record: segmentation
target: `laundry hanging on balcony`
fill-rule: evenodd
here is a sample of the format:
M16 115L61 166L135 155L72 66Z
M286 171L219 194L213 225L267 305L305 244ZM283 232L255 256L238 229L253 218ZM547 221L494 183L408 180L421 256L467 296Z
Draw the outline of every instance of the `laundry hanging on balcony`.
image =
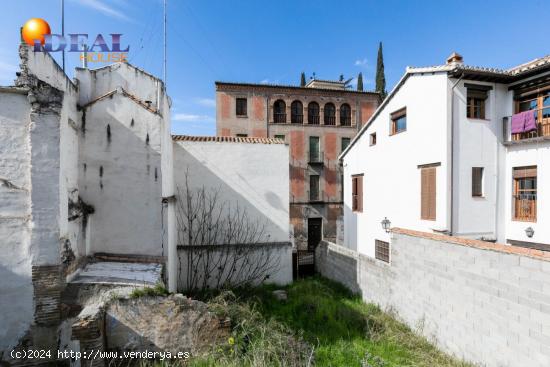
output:
M511 123L512 127L511 131L513 134L520 133L529 132L537 129L536 118L536 111L529 110L529 111L520 112L512 116L512 120Z

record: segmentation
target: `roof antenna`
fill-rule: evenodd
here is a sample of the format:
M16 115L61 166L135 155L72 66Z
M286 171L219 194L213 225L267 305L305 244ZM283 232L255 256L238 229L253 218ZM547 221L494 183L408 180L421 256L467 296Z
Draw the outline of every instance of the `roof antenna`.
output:
M166 4L166 0L164 0L163 3L163 13L164 21L163 19L164 27L164 35L163 56L163 77L164 87L166 91L166 81L167 63L166 59L167 39L167 21Z

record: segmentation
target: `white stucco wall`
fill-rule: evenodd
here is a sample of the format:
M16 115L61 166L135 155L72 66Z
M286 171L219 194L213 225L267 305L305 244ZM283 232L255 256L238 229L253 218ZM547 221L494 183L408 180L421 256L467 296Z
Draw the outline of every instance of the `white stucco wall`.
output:
M95 211L90 218L90 234L88 254L103 252L118 254L128 254L158 256L163 255L161 219L161 117L147 110L121 93L116 93L111 96L92 104L85 109L85 131L81 133L80 148L80 192L85 202L93 206ZM110 126L111 138L107 136L107 125Z
M387 104L343 159L344 171L344 245L363 254L374 257L375 239L389 241L389 235L383 231L380 222L386 217L392 221L390 225L427 231L448 229L447 209L448 205L448 119L447 98L448 86L446 73L430 75L411 75ZM441 163L437 168L436 213L436 221L425 221L420 219L420 178L421 172L418 165ZM364 174L363 183L363 213L352 212L352 178L353 174ZM407 131L390 136L390 114L402 108L407 107ZM375 131L377 135L377 145L370 146L369 137Z
M33 316L33 290L31 278L31 250L30 246L31 226L30 175L30 139L29 135L30 121L29 115L30 109L26 94L19 94L0 90L0 180L0 265L0 326L0 353L13 347L26 331L32 322Z
M504 202L504 207L506 211L505 240L512 240L550 244L550 141L536 143L524 144L508 147L506 161L505 181L503 183L506 199ZM523 167L525 166L537 166L537 217L536 222L532 222L516 221L512 220L513 216L513 180L512 175L514 167ZM525 230L528 226L534 228L534 236L531 238L527 237Z
M185 177L187 170L190 189L199 189L204 187L208 190L218 190L221 203L245 209L250 220L265 224L265 242L290 242L289 209L289 193L288 146L281 144L261 144L226 142L203 142L175 141L174 146L174 166L175 184L179 193L185 189ZM292 279L291 248L288 246L283 249L277 248L281 266L280 271L272 276L270 280L277 283L289 283ZM186 200L178 195L176 200Z

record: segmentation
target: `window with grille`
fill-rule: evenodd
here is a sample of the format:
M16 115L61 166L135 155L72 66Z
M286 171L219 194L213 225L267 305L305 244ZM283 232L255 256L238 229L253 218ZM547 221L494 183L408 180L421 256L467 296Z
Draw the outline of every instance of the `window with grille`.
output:
M320 199L320 179L319 175L310 175L310 186L309 197L310 201L319 201Z
M537 166L531 166L529 167L519 167L513 169L513 178L514 182L513 193L514 212L513 215L514 220L519 221L535 222L537 218Z
M484 168L482 167L472 167L472 197L482 197L483 195L483 186Z
M421 167L421 220L429 220L436 221L436 167L432 166L427 167Z
M247 116L247 98L236 98L236 115L239 116Z
M340 125L343 126L351 126L351 107L346 103L341 105L340 110Z
M352 175L352 210L355 212L363 212L363 175Z
M390 250L389 246L390 246L388 242L377 240L375 240L375 258L382 261L389 263L390 261Z

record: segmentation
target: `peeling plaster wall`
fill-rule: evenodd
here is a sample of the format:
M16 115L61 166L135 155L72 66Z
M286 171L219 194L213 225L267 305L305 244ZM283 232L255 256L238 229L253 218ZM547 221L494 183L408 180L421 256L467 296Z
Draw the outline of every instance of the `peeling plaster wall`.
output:
M28 103L26 94L13 93L0 89L0 250L0 311L0 353L13 347L28 329L33 319L33 288L31 280L30 240L31 230L30 174L30 139L28 134L30 125L30 107Z
M84 129L81 133L80 148L80 185L82 199L96 209L89 222L90 238L88 254L100 252L157 256L166 254L162 247L161 205L161 117L147 110L129 98L120 93L116 93L85 108Z

